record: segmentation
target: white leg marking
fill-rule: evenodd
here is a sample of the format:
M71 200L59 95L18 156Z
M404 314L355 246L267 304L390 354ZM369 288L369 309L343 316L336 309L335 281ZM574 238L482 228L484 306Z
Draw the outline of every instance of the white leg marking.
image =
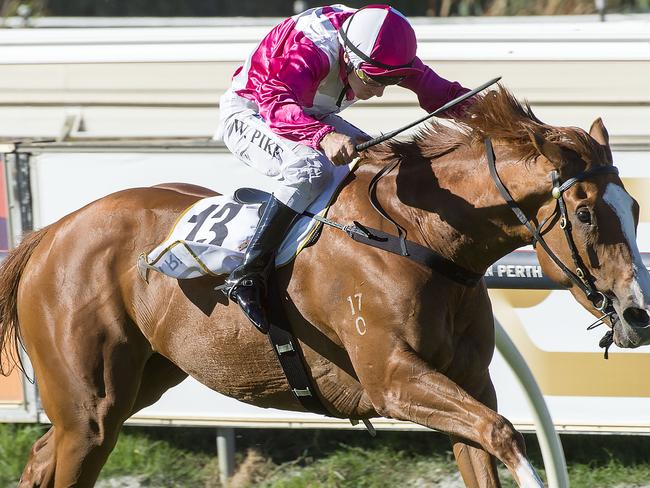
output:
M516 470L516 475L519 481L519 486L522 488L544 488L544 484L529 461L525 457L521 457L520 460L519 465Z
M632 294L637 300L636 306L640 308L646 308L647 304L647 297L650 297L650 275L644 265L636 241L633 212L632 211L633 200L623 188L613 183L609 183L604 193L603 200L611 207L618 217L626 240L632 256L635 280L630 284Z

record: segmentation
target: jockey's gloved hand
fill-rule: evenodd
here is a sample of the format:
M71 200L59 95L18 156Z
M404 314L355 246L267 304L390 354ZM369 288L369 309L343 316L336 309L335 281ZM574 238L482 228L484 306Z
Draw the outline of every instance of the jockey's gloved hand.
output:
M350 162L359 155L355 149L355 140L348 136L347 135L335 132L330 132L321 140L320 145L326 156L336 165L342 165Z

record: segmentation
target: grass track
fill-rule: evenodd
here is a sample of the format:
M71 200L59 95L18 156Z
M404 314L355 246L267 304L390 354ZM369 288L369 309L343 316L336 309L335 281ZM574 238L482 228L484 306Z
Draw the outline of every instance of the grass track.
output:
M236 476L236 488L251 486L266 488L361 488L445 486L458 486L456 470L446 437L436 433L412 432L379 432L375 440L362 431L304 431L239 429L237 433L237 458L239 470ZM102 474L102 479L133 475L138 481L137 486L163 487L214 488L219 487L215 443L215 429L199 428L146 428L126 427ZM634 436L590 436L564 435L562 439L567 457L572 488L615 488L650 487L650 437ZM0 488L15 486L33 441L47 429L41 426L0 424ZM534 436L525 436L534 466L542 467L541 456ZM502 476L505 487L514 486L504 470Z

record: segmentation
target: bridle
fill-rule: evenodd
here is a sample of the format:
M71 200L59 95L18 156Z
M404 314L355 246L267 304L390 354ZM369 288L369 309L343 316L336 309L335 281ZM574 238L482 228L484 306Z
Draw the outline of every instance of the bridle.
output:
M602 292L597 289L592 276L587 272L574 241L572 234L572 229L564 199L564 192L575 184L591 177L606 174L618 174L618 169L613 166L597 166L582 172L562 183L558 172L554 170L550 174L552 185L552 195L556 202L556 207L551 215L543 220L537 228L523 212L502 182L497 172L493 147L490 138L484 140L488 164L491 176L500 193L518 219L532 233L532 246L539 244L554 262L573 283L583 291L596 310L608 315L613 311L611 300ZM559 225L563 230L574 264L575 272L565 265L551 249L543 237L544 228L548 222L557 216L559 214Z

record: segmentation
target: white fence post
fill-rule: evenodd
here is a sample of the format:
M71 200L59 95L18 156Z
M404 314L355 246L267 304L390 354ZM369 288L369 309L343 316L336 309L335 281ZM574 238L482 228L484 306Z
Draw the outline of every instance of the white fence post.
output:
M544 463L549 488L569 488L567 467L560 439L556 432L549 412L541 391L534 377L525 360L498 320L494 316L496 346L499 351L513 371L524 391L531 408Z
M227 488L229 484L229 479L234 473L235 441L234 432L234 428L217 428L217 450L219 469L219 476L221 485Z

